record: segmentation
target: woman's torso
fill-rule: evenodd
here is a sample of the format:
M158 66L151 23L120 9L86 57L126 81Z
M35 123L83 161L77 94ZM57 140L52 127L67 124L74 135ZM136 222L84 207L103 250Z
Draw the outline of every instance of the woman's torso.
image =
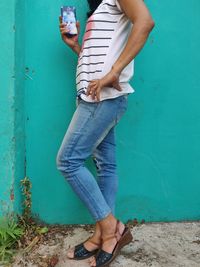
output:
M82 45L81 51L79 55L76 75L77 95L81 97L84 100L90 102L94 102L90 96L86 96L85 92L90 81L96 79L100 79L110 71L113 65L121 53L126 43L132 26L129 20L122 11L117 0L103 0L102 2L93 14L88 18ZM102 89L100 99L102 100L116 97L123 94L132 93L136 91L130 86L129 82L133 75L134 71L134 63L132 60L123 70L120 75L119 80L122 91L118 91L112 87L106 87Z

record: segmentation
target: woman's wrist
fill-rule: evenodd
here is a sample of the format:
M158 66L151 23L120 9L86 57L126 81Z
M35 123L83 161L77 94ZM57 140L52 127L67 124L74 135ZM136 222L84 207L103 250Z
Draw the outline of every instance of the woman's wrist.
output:
M76 53L79 54L81 50L81 47L78 42L76 43L72 46L71 45L71 49Z
M122 70L119 65L115 64L114 64L111 69L112 73L118 78L119 77Z

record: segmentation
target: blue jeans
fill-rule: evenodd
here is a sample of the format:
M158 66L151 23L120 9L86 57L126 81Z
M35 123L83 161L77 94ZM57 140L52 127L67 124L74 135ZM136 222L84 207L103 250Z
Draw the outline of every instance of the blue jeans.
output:
M115 214L115 202L118 185L118 179L116 169L115 144L115 133L114 135L115 126L118 122L126 110L127 106L127 95L123 95L113 99L107 99L99 102L91 103L80 99L78 105L67 130L57 154L56 160L57 168L66 179L74 191L87 207L95 221L101 220L111 213ZM84 166L85 160L90 156L92 156L97 169L97 178L96 180L89 170Z

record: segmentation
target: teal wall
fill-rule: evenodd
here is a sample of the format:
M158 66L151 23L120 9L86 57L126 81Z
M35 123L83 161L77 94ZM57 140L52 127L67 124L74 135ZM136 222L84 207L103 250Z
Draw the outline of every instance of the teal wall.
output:
M15 8L14 1L11 0L8 5L7 1L0 1L0 24L5 26L0 28L1 43L0 56L0 213L14 210L13 209L13 201L11 201L11 197L13 189L14 177L14 83L15 85L14 76L14 71L15 59L14 54L15 36L13 27L15 19Z
M152 13L156 26L150 36L147 43L135 62L135 75L131 83L135 89L135 93L130 96L128 110L117 127L117 153L119 177L119 188L117 200L117 216L124 220L136 218L148 221L168 221L195 220L200 219L200 181L199 177L200 169L200 89L199 72L200 56L199 52L200 42L200 19L199 14L200 2L196 0L191 0L189 4L186 0L156 2L148 0L146 2ZM6 29L3 48L0 59L6 60L6 66L1 60L0 65L3 70L0 74L4 82L1 91L0 122L1 140L0 155L1 161L0 198L8 202L10 188L14 182L15 198L15 210L20 212L20 200L19 181L25 174L32 180L33 213L46 222L51 223L89 223L93 222L88 212L61 175L56 168L56 155L75 107L75 70L77 58L62 42L59 35L58 20L61 4L72 4L77 6L77 14L82 26L81 30L83 35L85 21L86 1L75 0L61 1L33 1L27 0L25 4L21 1L13 2L10 7L9 17L6 12L1 20L9 22L11 35ZM15 113L12 107L12 96L15 96ZM16 81L12 79L14 64L15 65ZM15 20L16 26L15 35L11 28ZM16 141L14 148L12 140L13 133ZM8 8L6 4L2 8ZM89 166L94 170L89 162Z
M21 208L20 180L24 178L25 174L25 134L24 111L24 59L25 55L24 50L25 41L24 34L24 12L23 0L7 1L1 0L0 5L0 22L2 26L0 29L0 41L1 45L0 54L0 131L0 214L4 214L10 212L20 212Z
M18 213L21 211L21 205L22 199L21 193L20 180L25 178L26 172L26 150L25 143L26 139L25 108L25 96L26 98L25 83L26 72L25 65L25 31L26 27L25 18L25 0L16 0L15 5L15 166L14 196L14 211Z

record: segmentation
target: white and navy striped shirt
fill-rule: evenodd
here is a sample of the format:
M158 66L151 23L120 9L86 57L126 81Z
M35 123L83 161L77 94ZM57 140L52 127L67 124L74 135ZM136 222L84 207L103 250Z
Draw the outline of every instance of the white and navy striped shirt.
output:
M93 14L88 18L80 54L79 55L76 76L77 96L80 96L84 100L90 102L96 101L91 98L91 96L86 96L85 92L90 81L95 79L99 79L106 75L111 70L112 66L118 58L122 51L127 41L132 25L130 21L122 11L117 0L103 0L102 2ZM100 96L100 100L118 97L123 94L133 93L135 90L130 86L129 82L133 75L134 71L134 60L123 69L120 75L119 80L122 91L119 91L112 87L106 87L101 90Z

